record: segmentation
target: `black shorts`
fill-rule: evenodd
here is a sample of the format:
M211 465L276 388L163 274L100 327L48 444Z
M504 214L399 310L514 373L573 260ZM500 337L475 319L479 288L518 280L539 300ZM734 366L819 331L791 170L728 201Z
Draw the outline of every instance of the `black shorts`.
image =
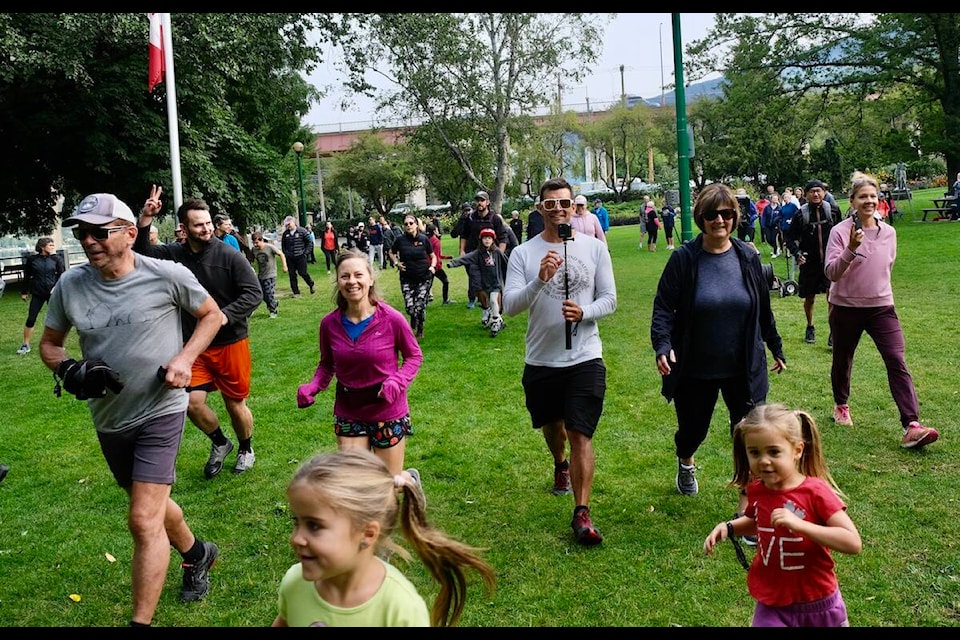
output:
M824 274L824 269L822 264L818 262L814 264L810 262L808 256L808 262L799 268L798 279L798 294L800 298L806 298L818 294L828 293L830 286L830 281Z
M567 367L549 367L525 365L522 380L527 407L533 428L538 429L552 422L563 420L566 429L580 432L592 438L602 413L606 386L606 371L603 359L597 359Z

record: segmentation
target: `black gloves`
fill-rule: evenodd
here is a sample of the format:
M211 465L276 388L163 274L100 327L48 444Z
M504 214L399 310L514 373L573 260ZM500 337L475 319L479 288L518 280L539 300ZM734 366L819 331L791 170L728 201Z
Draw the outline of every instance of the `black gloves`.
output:
M79 400L105 397L107 388L118 394L124 387L117 373L113 370L101 359L88 359L77 361L70 358L60 363L54 376L56 382L54 393L59 397L61 393L61 381L63 389L72 394Z

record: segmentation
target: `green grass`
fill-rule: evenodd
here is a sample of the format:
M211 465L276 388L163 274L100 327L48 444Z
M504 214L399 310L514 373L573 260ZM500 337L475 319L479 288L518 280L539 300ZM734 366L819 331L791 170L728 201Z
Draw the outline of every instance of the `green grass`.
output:
M491 596L472 586L461 626L748 626L754 606L731 544L721 544L713 557L704 556L701 543L712 527L732 514L737 496L726 485L732 468L724 409L716 410L709 437L698 452L700 495L681 497L674 488L674 408L663 400L649 339L652 296L669 253L638 251L638 226L613 227L609 236L619 295L619 310L600 325L609 377L605 408L595 440L597 467L591 511L606 540L598 548L579 548L571 538L572 499L551 496L552 466L540 433L530 428L520 383L525 316L513 317L495 340L479 327L479 309L465 309L465 270L450 269L452 306L431 305L428 311L422 368L409 393L415 432L408 443L407 464L421 470L434 526L481 548L498 573L498 591ZM952 429L960 396L957 384L960 223L918 223L924 200L943 191L915 192L913 204L899 203L907 216L897 224L900 251L892 282L924 422L941 430L941 441L918 453L899 448L900 428L881 360L866 336L855 359L851 403L854 428L832 424L825 298L817 297L818 344L804 345L802 301L796 297L772 299L789 364L786 372L772 378L769 399L810 411L821 427L832 471L849 498L849 513L860 529L865 549L857 556L836 555L839 579L853 626L957 626L960 621L960 533L957 528L960 440ZM129 621L131 540L126 528L126 498L106 469L86 407L69 396L54 398L52 377L34 351L23 358L15 354L27 309L13 284L0 301L0 372L5 383L0 399L0 460L12 466L0 489L0 626L119 626ZM309 410L296 409L296 387L311 377L317 361L317 324L333 305L323 261L310 267L320 283L317 294L291 300L286 282L280 282L280 318L271 321L262 305L251 319L255 469L244 475L202 479L210 442L187 423L173 493L197 535L218 542L222 555L212 574L212 590L203 602L186 605L176 602L181 572L174 552L155 622L158 626L267 626L276 615L276 586L294 558L288 543L290 523L283 489L297 465L313 452L336 448L331 423L333 393L324 391ZM437 590L420 562L399 565L430 602ZM401 309L396 272L386 271L380 280L388 301ZM233 438L218 396L211 401ZM74 333L67 344L73 356L79 353ZM445 251L453 252L454 240L444 238Z

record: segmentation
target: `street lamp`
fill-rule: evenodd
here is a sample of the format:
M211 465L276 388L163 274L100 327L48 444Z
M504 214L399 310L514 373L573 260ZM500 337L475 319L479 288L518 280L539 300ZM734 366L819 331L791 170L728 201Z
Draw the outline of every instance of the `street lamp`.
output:
M299 140L293 143L292 148L297 156L297 162L299 186L299 194L300 204L299 208L300 214L300 225L305 227L307 223L306 218L306 208L304 187L302 161L302 154L304 146Z

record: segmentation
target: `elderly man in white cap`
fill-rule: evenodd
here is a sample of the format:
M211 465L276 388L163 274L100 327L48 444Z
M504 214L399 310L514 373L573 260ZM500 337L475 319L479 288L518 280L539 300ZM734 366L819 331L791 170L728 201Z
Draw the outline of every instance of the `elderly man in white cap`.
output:
M55 373L55 395L64 390L87 403L102 452L118 485L129 494L127 525L133 538L131 626L149 626L159 602L169 565L171 544L181 554L184 572L180 599L184 602L201 600L209 590L208 572L218 557L218 545L197 539L184 520L183 511L170 497L185 422L192 365L218 332L223 314L214 299L184 265L135 254L132 248L138 235L136 220L129 207L112 194L99 193L87 196L63 223L81 244L89 263L65 271L51 295L39 351L44 364ZM64 345L71 327L77 330L81 352L79 361L70 357ZM169 310L178 309L193 318L197 327L184 342L181 314Z

